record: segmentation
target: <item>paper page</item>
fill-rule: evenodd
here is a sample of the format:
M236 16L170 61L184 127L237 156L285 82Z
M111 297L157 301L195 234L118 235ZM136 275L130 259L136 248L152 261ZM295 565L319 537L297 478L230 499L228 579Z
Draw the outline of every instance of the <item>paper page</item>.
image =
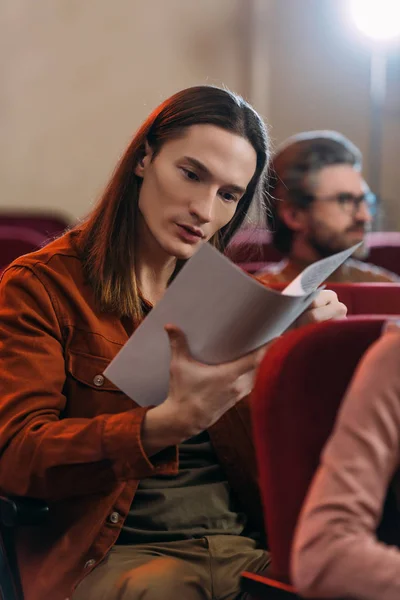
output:
M313 263L304 269L282 292L282 294L295 296L308 294L316 290L342 263L350 257L353 252L363 243L361 242L350 248L325 258Z
M267 288L251 277L208 244L204 244L186 264L167 290L159 303L154 307L103 374L141 406L157 405L167 397L169 382L170 349L167 335L164 330L164 324L173 323L182 329L186 336L192 356L196 359L209 364L217 364L235 359L263 345L284 332L313 300L314 294L296 297L288 296Z

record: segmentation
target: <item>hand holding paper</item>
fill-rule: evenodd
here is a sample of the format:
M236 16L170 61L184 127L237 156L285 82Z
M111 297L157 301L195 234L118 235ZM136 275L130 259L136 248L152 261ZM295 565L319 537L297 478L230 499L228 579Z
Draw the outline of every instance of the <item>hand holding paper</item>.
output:
M143 406L156 405L167 399L169 384L170 352L168 338L163 326L172 322L185 333L191 354L196 360L209 364L217 364L231 361L256 349L283 333L310 304L315 296L317 288L343 261L350 256L357 246L312 264L290 284L282 293L266 288L235 265L208 244L204 244L188 262L167 290L162 299L153 309L105 371L105 375L130 397Z
M185 431L187 437L191 437L210 427L228 410L251 392L257 368L265 352L265 346L231 362L215 365L204 364L194 360L191 355L185 335L176 326L168 325L166 329L169 338L171 353L169 390L168 395L162 406L163 414L170 418L173 414L173 428L178 422L178 429Z

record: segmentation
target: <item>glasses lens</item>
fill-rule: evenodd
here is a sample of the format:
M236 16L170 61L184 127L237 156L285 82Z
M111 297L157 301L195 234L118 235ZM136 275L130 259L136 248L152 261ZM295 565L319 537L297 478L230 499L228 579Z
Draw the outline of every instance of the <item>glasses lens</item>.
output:
M375 194L371 192L367 192L364 197L364 199L367 205L368 209L371 214L371 215L375 215L377 210L377 198Z

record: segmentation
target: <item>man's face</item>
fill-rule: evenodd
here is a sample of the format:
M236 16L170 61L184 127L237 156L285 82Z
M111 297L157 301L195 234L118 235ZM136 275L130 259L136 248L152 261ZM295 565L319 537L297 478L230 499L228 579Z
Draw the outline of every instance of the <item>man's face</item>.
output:
M188 128L181 137L166 142L155 157L149 147L142 164L137 166L135 171L142 179L139 200L139 240L143 239L169 256L185 259L190 258L200 246L231 220L242 197L256 169L256 152L250 143L244 138L212 125L195 125Z
M319 255L323 257L348 248L357 243L364 240L366 232L370 230L372 217L366 202L362 202L356 207L350 202L341 203L338 199L351 195L357 198L363 195L368 189L359 171L348 165L343 164L324 167L315 175L310 183L314 199L305 212L304 227L300 233L303 237L303 241L312 247ZM360 258L365 257L367 250L364 243L355 254Z

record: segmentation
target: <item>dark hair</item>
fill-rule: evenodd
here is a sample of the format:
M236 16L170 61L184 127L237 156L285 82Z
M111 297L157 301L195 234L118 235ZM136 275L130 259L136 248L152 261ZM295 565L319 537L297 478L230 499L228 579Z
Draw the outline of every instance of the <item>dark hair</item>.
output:
M267 215L267 222L273 233L273 242L275 247L284 254L290 252L294 232L284 223L279 214L279 202L289 202L297 206L306 208L312 201L312 176L316 174L323 168L330 165L343 164L348 164L361 171L362 157L360 150L351 141L341 134L333 131L309 131L291 137L279 147L270 164L269 182L270 205Z
M120 316L128 316L139 322L143 315L143 309L135 274L134 235L141 178L135 174L135 168L144 155L146 141L152 149L154 158L165 142L179 136L190 126L200 124L211 124L222 128L247 139L256 151L257 159L255 172L239 204L232 220L209 241L220 249L224 249L245 218L253 199L260 202L265 189L265 168L268 158L268 146L266 128L261 118L252 107L239 96L229 91L211 86L196 86L176 93L153 111L137 132L121 159L96 208L79 228L82 232L82 252L84 272L93 288L101 309L113 312Z

